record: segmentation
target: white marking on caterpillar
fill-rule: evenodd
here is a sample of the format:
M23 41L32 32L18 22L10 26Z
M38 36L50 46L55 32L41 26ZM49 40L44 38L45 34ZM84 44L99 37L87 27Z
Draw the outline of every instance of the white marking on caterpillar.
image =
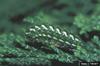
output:
M69 45L70 45L70 43L66 41L65 43Z
M63 34L64 35L67 37L68 37L67 33L65 31L62 32Z
M34 27L37 28L38 30L42 29L40 27L36 26Z
M50 34L49 36L48 34L47 37L51 38Z
M74 39L77 41L79 41L79 39L77 38Z
M69 36L73 39L71 40L74 40L74 36L70 34Z
M35 37L38 37L38 35L35 35Z
M37 31L33 28L28 29L31 31L35 31L33 32Z
M31 33L29 32L24 33L27 35Z
M56 27L56 31L60 34L61 34L60 30L57 28Z
M53 27L51 26L48 27L53 31L55 31Z
M46 30L48 30L48 28L44 25L40 25Z
M43 35L39 34L37 35L41 36Z
M56 36L55 38L54 36L53 39L57 40Z
M60 42L65 42L61 39L59 39Z
M43 36L46 36L44 33Z
M72 46L77 46L74 44L72 44Z

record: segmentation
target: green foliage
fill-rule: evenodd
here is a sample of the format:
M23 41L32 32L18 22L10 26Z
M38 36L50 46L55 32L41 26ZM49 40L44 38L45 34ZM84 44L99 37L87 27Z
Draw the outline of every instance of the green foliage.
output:
M98 45L99 47L100 45L100 41L99 37L95 36L94 36L92 40L92 41Z
M85 16L81 14L79 15L75 18L75 20L74 24L77 26L81 29L80 34L92 31L93 30L100 30L100 23L99 19L100 21L100 16L98 16L94 15L90 17L91 16Z
M44 24L56 24L56 23L58 20L54 17L45 13L43 12L45 11L41 11L34 16L30 16L24 19L24 21L29 23L32 24L38 25L41 24L39 25Z
M80 35L85 34L94 30L99 31L100 31L100 14L99 16L100 7L99 9L100 5L99 2L94 4L92 1L93 0L86 0L88 1L82 0L37 0L11 0L7 1L5 0L1 0L0 3L1 6L0 11L0 66L4 66L4 63L8 63L8 65L13 65L15 64L19 66L29 66L33 64L39 65L43 65L52 66L52 60L56 60L65 63L72 63L75 61L87 61L89 62L100 61L100 39L98 35L93 35L93 36L90 41L85 42L80 36ZM90 12L93 11L92 13ZM75 22L74 20L75 18Z
M38 49L33 46L33 47L26 44L25 43L25 38L18 35L17 36L13 34L6 34L1 36L0 37L1 41L0 46L0 62L8 62L14 64L21 65L21 66L33 64L33 63L38 64L48 64L46 65L50 64L50 61L48 60L52 59L56 59L62 62L71 62L75 60L74 56L72 56L69 54L67 54L57 48L52 45L51 47L51 45L45 46L41 46L47 48L53 51L55 51L55 54L47 54L44 52ZM16 46L20 46L23 48L18 47ZM66 59L67 58L69 59Z

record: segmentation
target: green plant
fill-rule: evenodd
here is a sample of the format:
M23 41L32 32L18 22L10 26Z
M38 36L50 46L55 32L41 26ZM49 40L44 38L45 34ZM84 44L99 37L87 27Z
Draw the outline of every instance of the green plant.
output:
M93 15L90 17L91 16L86 16L81 14L79 15L75 18L75 20L74 24L80 28L81 30L80 29L80 34L92 31L93 30L100 30L100 21L99 23L100 16Z
M68 63L72 63L75 61L84 61L89 62L100 61L100 42L99 35L93 35L90 41L85 42L80 35L87 34L93 30L100 31L100 25L99 18L100 20L99 11L100 11L99 7L100 5L96 3L97 1L95 0L95 3L90 0L85 1L85 0L41 0L42 1L34 0L28 0L30 1L22 0L10 0L9 2L5 0L1 0L0 3L1 7L4 6L4 8L1 8L0 11L0 66L16 65L19 66L30 66L34 64L39 65L53 66L52 65L52 60L56 60L63 63L67 64ZM75 18L75 22L74 20Z

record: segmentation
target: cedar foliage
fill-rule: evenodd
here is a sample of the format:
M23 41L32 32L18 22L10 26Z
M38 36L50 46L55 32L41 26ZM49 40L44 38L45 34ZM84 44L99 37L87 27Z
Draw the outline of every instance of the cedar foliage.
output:
M54 66L54 62L57 61L65 66L69 63L73 63L77 61L78 62L82 61L91 62L100 61L100 15L100 4L99 0L53 0L8 0L1 0L0 3L1 6L0 11L0 66L16 66L14 65L21 66L37 66L35 65L42 66Z

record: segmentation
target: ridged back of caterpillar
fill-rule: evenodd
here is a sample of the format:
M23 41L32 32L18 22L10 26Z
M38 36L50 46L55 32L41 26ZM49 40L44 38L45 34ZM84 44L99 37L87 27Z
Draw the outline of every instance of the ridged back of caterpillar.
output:
M55 27L50 25L36 25L31 27L27 30L29 31L25 33L28 35L29 35L36 40L41 42L50 44L51 43L55 43L53 44L57 43L61 43L61 44L75 47L76 46L79 41L80 43L80 39L76 37L76 36L71 33L67 32L63 30L59 27Z

